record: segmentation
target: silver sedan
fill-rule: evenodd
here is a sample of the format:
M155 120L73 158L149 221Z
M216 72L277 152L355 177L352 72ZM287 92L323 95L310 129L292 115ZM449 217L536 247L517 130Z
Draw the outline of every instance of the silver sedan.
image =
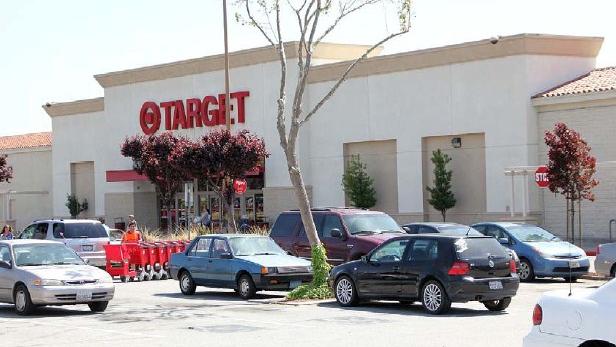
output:
M37 240L8 240L0 242L0 302L15 304L15 308L18 314L25 315L31 313L37 306L87 304L93 312L103 312L107 307L108 303L113 297L115 289L110 275L104 271L92 266L87 265L75 252L60 242Z

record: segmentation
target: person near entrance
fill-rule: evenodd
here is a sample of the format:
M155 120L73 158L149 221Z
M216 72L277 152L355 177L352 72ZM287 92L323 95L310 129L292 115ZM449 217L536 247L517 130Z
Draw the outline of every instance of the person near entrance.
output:
M142 239L141 233L137 230L137 226L135 221L131 221L133 222L129 222L129 223L127 231L123 234L122 239L122 243L132 243L141 241Z
M13 230L11 226L7 224L7 225L4 226L0 235L0 240L11 240L13 239L13 235L12 230Z
M202 226L209 227L211 224L211 215L209 209L205 208L203 211L203 212L200 219L200 225Z

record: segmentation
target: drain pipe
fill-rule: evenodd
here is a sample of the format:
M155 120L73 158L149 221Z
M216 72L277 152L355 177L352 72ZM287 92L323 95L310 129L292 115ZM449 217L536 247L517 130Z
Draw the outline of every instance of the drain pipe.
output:
M612 223L616 223L616 219L611 219L609 222L609 237L610 243L613 242L612 235Z

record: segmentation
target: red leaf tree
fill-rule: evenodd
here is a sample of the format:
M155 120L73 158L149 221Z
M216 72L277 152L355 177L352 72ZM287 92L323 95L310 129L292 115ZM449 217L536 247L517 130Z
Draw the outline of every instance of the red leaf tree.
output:
M12 167L8 165L7 160L7 156L5 155L0 155L0 182L6 182L8 183L13 177L13 171Z
M549 188L551 192L562 194L567 202L567 235L569 239L569 224L571 228L571 240L575 242L574 222L575 218L575 202L578 202L579 242L581 246L582 237L581 218L581 200L594 201L593 188L598 185L598 181L592 177L596 171L596 158L590 154L591 148L580 134L563 123L556 123L553 130L545 132L544 140L548 148L548 172Z
M177 160L190 144L187 139L175 137L169 132L165 132L157 135L145 136L134 136L126 139L121 148L121 155L132 158L134 169L140 174L144 175L156 186L158 194L163 202L167 207L168 230L171 230L171 221L170 206L174 199L177 192L179 191L186 180L190 179L185 170L182 170Z
M244 178L246 172L256 167L268 156L263 139L256 136L244 129L235 135L224 129L220 129L211 132L203 136L199 142L190 142L182 152L175 152L174 162L189 176L203 181L207 181L212 189L218 193L225 206L228 228L237 232L235 221L233 203L235 195L233 187L233 180Z

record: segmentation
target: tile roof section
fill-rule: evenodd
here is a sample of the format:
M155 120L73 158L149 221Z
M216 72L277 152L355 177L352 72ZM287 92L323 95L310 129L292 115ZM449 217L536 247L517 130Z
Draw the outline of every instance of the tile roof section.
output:
M567 82L561 85L536 95L532 98L540 98L562 96L569 95L586 94L596 92L601 92L605 91L616 90L616 67L605 67L596 69L573 80Z
M0 150L16 149L20 149L52 146L52 132L41 132L39 133L34 133L17 135L5 136L0 136Z

